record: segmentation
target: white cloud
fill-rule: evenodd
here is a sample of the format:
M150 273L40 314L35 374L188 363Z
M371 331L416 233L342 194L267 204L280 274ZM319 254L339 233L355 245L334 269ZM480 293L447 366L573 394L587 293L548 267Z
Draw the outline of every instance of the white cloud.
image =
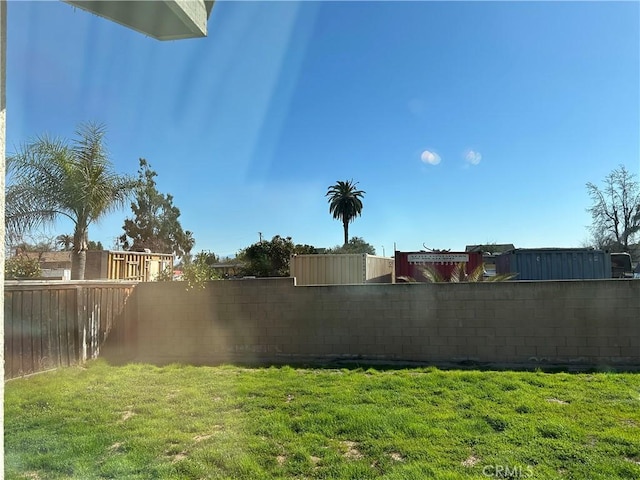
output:
M438 165L441 161L441 159L439 155L433 152L426 150L422 152L421 157L421 161L426 164L434 165Z
M477 165L481 162L482 158L482 156L479 152L472 150L468 150L465 154L465 161L469 164L473 165Z

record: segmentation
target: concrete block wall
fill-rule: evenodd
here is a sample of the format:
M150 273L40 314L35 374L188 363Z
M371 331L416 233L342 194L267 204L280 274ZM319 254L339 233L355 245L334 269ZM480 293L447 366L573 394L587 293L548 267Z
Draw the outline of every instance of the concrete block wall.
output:
M108 251L86 251L85 278L87 280L107 279L108 277L107 273L108 259Z
M296 287L292 278L210 282L203 290L186 291L184 282L140 283L135 290L138 308L138 359L142 361L211 364L226 362L268 363L322 361L345 359L446 363L467 362L533 365L640 366L640 281L607 280L446 284L427 284L345 285Z

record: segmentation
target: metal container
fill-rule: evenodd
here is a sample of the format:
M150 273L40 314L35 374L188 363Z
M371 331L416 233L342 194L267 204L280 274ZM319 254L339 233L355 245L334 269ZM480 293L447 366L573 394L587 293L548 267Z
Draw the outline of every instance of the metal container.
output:
M496 274L518 273L514 280L553 280L576 279L602 279L611 277L611 261L609 252L601 250L570 248L544 248L540 249L516 249L504 253L496 258Z
M394 258L375 256L364 254L310 254L308 255L292 255L290 259L290 276L296 278L296 285L324 285L347 284L380 283L391 283L394 269Z
M444 279L448 281L456 264L461 263L465 263L465 271L467 275L483 264L483 254L480 252L445 252L441 253L431 252L403 252L395 251L395 270L396 280L400 277L407 277L419 282L423 282L427 281L423 271L425 267L430 267L435 269Z
M631 257L629 253L611 253L610 256L611 257L612 275L610 275L614 278L633 278L634 276L632 262Z

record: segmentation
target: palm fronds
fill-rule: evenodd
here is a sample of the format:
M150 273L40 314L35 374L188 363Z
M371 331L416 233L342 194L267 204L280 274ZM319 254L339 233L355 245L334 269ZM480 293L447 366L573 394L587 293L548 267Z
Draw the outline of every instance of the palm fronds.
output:
M466 273L466 264L462 262L455 264L455 265L448 279L432 265L427 265L421 268L420 271L428 283L445 283L482 282L497 282L510 280L516 277L518 274L501 274L493 276L484 276L485 271L484 264L479 265L471 273Z
M73 242L75 252L86 249L88 225L114 210L123 206L137 183L129 177L115 173L104 144L105 127L95 124L81 124L77 131L77 136L71 143L44 135L24 145L15 155L9 156L7 163L7 178L5 226L9 235L26 233L40 227L52 225L60 215L71 219L74 224Z

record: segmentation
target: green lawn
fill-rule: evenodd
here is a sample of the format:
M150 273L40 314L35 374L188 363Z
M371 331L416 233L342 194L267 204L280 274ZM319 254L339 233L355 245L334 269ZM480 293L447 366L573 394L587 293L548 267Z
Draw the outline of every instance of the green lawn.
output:
M69 368L6 383L5 404L6 478L11 479L285 479L479 479L496 478L579 479L640 479L640 374L465 371L444 371L433 368L392 370L207 367L130 365L119 368L97 360L82 368Z

